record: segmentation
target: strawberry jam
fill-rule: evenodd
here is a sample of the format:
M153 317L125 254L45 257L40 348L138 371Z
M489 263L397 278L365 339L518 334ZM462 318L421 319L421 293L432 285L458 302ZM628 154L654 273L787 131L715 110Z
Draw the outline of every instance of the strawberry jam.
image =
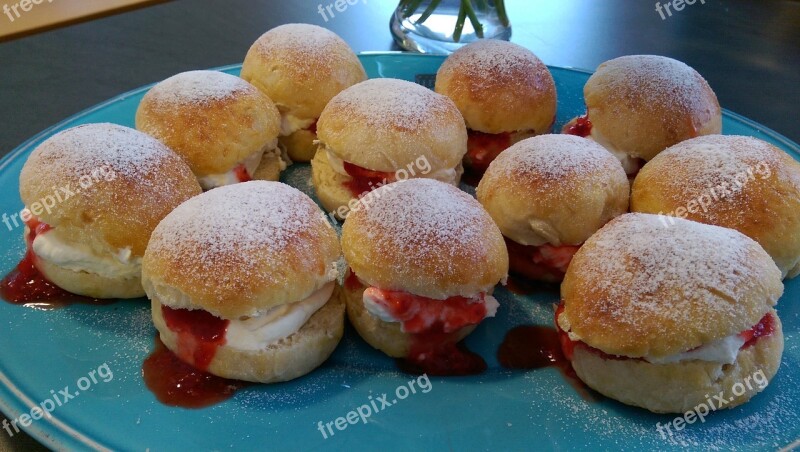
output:
M239 182L247 182L252 180L252 178L248 172L244 164L240 164L233 169L234 173L236 177Z
M219 318L204 310L175 309L162 305L162 314L168 328L178 335L178 356L183 360L201 370L205 371L213 359L218 348L226 343L226 333L229 321Z
M395 174L390 172L384 172L369 170L345 161L343 163L345 172L352 178L344 183L354 197L359 197L362 193L367 193L381 186L396 181Z
M26 254L16 267L0 281L0 296L9 303L40 309L56 309L77 303L98 305L111 304L112 300L99 300L78 295L65 291L48 280L35 266L36 256L33 250L33 242L37 236L45 234L53 228L35 218L31 218L26 224L30 231L26 238L27 245Z
M772 313L768 313L751 329L739 334L746 341L741 348L746 348L756 343L759 338L771 335L775 329L775 320Z
M454 341L455 332L466 326L478 324L486 315L486 307L483 301L486 294L481 294L480 302L462 297L452 297L446 300L437 300L396 291L385 291L371 287L366 288L389 314L400 321L404 332L410 333L411 345L408 356L397 361L400 369L406 373L445 376L473 375L484 372L488 367L482 357L471 351L461 342ZM351 269L345 281L345 289L352 291L364 290L365 287Z
M574 123L564 127L563 133L583 137L588 137L591 133L592 128L592 124L587 115L577 118Z
M574 255L580 248L580 246L565 245L557 246L546 244L539 246L522 245L509 239L505 238L509 256L511 273L534 281L561 282Z
M221 378L202 371L182 361L165 346L160 339L156 337L155 350L144 360L142 368L143 378L146 385L159 401L167 405L185 408L201 408L220 403L230 398L239 390L250 385L246 382Z
M465 159L465 170L464 179L466 183L476 186L491 163L501 152L511 146L511 133L490 134L469 130L468 135L468 150Z

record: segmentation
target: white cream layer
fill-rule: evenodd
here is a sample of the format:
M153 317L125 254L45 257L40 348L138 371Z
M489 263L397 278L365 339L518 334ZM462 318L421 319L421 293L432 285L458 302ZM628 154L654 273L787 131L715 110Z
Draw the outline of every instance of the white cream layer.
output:
M305 299L273 308L263 314L243 320L230 320L226 334L226 345L241 350L253 351L262 350L268 346L299 331L306 322L320 309L325 305L330 298L335 286L335 281L331 281Z
M739 334L733 335L714 341L692 350L685 352L660 358L650 357L643 357L646 361L656 364L668 364L696 360L722 364L733 364L736 360L740 349L744 345L745 341Z
M228 171L224 173L207 175L197 179L204 191L219 187L238 183L240 182L235 170L240 165L244 165L248 175L252 178L262 161L272 155L276 156L280 159L281 171L285 170L288 164L286 159L283 158L281 150L278 147L278 140L275 139L270 142L262 149L252 154L243 160L237 163Z
M100 255L86 245L71 243L64 239L57 228L36 236L32 245L33 250L38 258L63 268L74 271L90 273L111 279L129 279L141 277L141 257L132 258L130 248L124 248L114 254Z
M299 130L306 129L314 123L315 119L302 119L290 114L286 114L281 116L281 125L280 136L286 136L290 135Z

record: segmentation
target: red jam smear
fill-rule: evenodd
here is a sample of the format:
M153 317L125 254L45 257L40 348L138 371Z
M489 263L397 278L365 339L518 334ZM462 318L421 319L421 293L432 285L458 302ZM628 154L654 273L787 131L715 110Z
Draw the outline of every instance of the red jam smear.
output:
M563 133L583 137L588 137L591 133L592 128L592 124L587 115L583 115L585 116L578 117L575 122L569 125L564 127Z
M318 118L314 120L312 124L307 127L306 130L316 135L317 133L317 128Z
M481 356L469 350L463 342L454 343L451 333L443 333L440 328L433 328L427 332L413 335L413 340L408 358L398 360L398 368L407 373L420 375L425 374L436 376L459 376L474 375L482 373L487 370L487 364Z
M522 325L511 329L506 335L498 350L497 356L499 364L507 369L524 370L537 369L547 367L555 367L586 401L596 401L595 397L578 377L571 365L570 359L572 353L570 348L564 348L564 341L561 330L539 325ZM561 313L557 309L556 317Z
M177 334L178 338L177 349L177 354L181 359L202 371L206 370L213 359L218 348L226 343L226 332L230 321L219 318L204 310L175 309L162 305L162 314L168 328Z
M225 379L202 371L184 362L173 353L156 336L155 349L144 361L142 367L143 378L146 385L159 401L170 406L194 409L218 404L232 397L237 391L250 385L250 383L234 380Z
M380 299L383 308L401 322L403 331L412 334L423 334L439 327L443 333L451 333L470 325L475 325L479 323L485 318L487 312L484 302L484 294L481 293L480 302L473 299L458 296L449 298L445 300L438 300L398 291L389 291L370 288L366 291L375 291L381 293L376 298Z
M464 181L468 184L476 186L491 163L501 152L511 146L511 133L491 134L470 130L468 132L468 149L465 160L465 166Z
M248 182L252 180L251 176L248 172L246 167L244 164L240 164L233 169L234 173L236 177L239 182Z
M509 256L509 261L511 273L533 281L562 282L567 269L573 257L580 247L571 245L554 246L548 244L537 246L522 245L512 240L505 238Z
M453 337L456 331L465 326L479 323L487 315L484 303L471 303L464 312L457 312L463 307L467 299L463 297L453 297L447 300L434 300L401 292L381 291L390 303L383 305L394 317L408 319L403 322L405 331L410 333L412 341L408 357L397 360L398 367L403 371L412 374L425 374L439 376L460 376L480 374L487 370L487 365L481 356L469 350L463 342L456 342ZM365 288L351 268L345 282L345 289L356 291Z
M740 336L746 341L741 348L746 348L753 345L762 337L768 336L774 333L775 329L775 319L772 313L767 313L752 329L740 333Z
M48 224L41 222L35 218L31 218L26 224L30 231L26 238L27 251L24 257L14 269L0 281L0 297L10 303L38 309L58 309L74 304L104 305L111 304L115 300L99 300L74 294L64 290L49 281L35 266L36 256L33 250L32 244L36 237L46 233L52 229Z
M390 172L384 172L369 170L345 161L343 163L345 172L352 178L344 183L354 197L359 197L362 193L367 193L381 186L395 181L395 174Z

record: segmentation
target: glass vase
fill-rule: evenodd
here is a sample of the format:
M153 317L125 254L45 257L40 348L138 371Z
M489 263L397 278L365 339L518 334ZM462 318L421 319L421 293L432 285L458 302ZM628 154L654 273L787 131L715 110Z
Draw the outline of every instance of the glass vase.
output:
M390 21L390 27L394 38L400 47L407 50L422 53L434 53L445 54L450 53L467 44L482 38L509 40L511 36L511 27L505 8L504 0L401 0Z

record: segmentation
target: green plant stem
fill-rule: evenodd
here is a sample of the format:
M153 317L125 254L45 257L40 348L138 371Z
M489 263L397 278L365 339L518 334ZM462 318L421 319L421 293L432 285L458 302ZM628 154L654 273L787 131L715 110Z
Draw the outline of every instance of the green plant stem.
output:
M463 6L463 0L462 1L462 7L460 8L456 23L454 32L453 37L454 42L460 42L461 37L465 23L466 19L466 10Z
M403 13L403 17L406 18L410 17L418 7L419 7L423 0L408 0L405 6L404 12ZM438 4L441 0L434 0Z
M441 0L433 0L426 9L416 22L417 24L421 24L430 17L439 5Z
M461 0L461 9L464 10L472 25L478 38L483 38L484 36L483 26L478 19L472 4L471 0Z
M507 27L511 24L505 7L504 0L495 0L495 5L498 13L498 17L500 20L503 26Z

